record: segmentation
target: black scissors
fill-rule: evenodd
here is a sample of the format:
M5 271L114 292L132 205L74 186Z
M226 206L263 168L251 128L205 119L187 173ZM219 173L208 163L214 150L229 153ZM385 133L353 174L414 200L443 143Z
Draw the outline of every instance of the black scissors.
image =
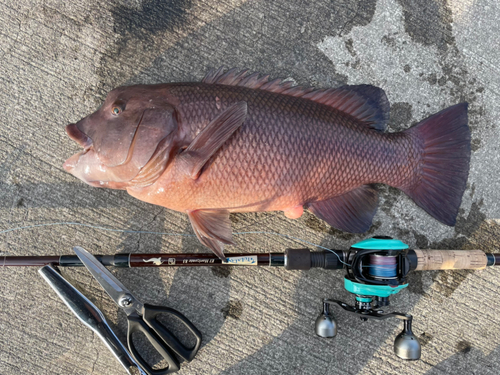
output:
M147 372L152 375L159 375L168 374L179 370L180 366L179 362L172 352L187 361L191 361L196 354L201 344L201 334L195 326L181 313L171 308L144 304L137 300L128 289L123 286L94 256L81 247L74 247L73 249L78 257L98 282L121 309L126 313L128 322L127 343L132 356L141 366ZM168 366L162 369L155 370L144 360L135 347L131 336L136 332L143 333L156 350L167 362ZM175 316L194 337L196 342L193 348L187 348L169 331L156 318L161 314Z

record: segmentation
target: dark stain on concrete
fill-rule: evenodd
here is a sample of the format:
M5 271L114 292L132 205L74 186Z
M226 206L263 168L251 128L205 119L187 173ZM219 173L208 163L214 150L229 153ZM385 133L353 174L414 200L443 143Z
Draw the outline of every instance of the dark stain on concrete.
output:
M65 31L67 27L75 27L79 31L81 31L83 24L82 22L76 19L65 14L60 9L56 9L44 4L41 7L41 13L47 21L47 25L53 24L57 24L61 31ZM86 20L88 16L84 19Z
M471 144L471 150L474 152L480 149L481 145L481 140L478 138L474 138L476 139L472 139Z
M335 9L336 13L335 15L342 20L338 36L346 35L356 26L366 26L371 22L376 8L376 1L372 0L352 2L354 1L343 0L341 1L332 2L332 8L340 7L342 9Z
M392 131L397 132L402 131L408 128L411 123L412 117L412 105L408 103L404 102L397 102L391 105L390 114L390 118L388 124L388 128Z
M486 218L486 215L480 210L483 205L483 201L482 199L478 202L473 202L469 213L466 217L463 209L460 208L455 227L455 237L444 239L440 241L431 242L426 238L424 234L420 234L415 231L412 231L417 242L416 244L418 248L423 249L427 248L436 249L445 249L460 250L467 249L471 247L469 239L480 227Z
M474 182L471 186L468 182L467 184L467 189L470 189L470 196L471 198L474 197L476 186Z
M243 306L241 302L240 301L236 301L232 300L234 301L229 301L226 305L221 311L223 314L224 319L226 319L229 317L233 318L237 320L241 317L243 310Z
M384 35L381 40L383 43L392 48L396 48L396 39L393 37L386 35Z
M114 31L122 36L124 42L129 39L141 39L146 38L163 31L174 31L179 28L186 22L188 11L192 5L192 0L147 0L142 2L139 7L131 7L121 4L116 6L112 16L114 20Z
M16 204L16 207L20 208L22 207L26 207L26 205L24 199L25 198L22 198L18 199L18 200Z
M353 241L360 235L356 234L343 231L332 227L329 227L328 234L335 237L337 239L348 241Z
M419 337L419 341L422 347L426 346L430 341L434 338L433 335L429 334L430 333L423 332L421 336Z
M415 231L413 231L414 237L416 241L416 247L419 249L427 249L429 246L429 241L426 236Z
M403 67L405 73L409 73L411 70L410 64L409 66L407 63L404 67L404 69Z
M444 270L436 273L433 278L434 284L435 289L441 294L446 297L450 297L453 293L460 285L464 281L465 281L468 275L474 272L474 270Z
M361 64L361 61L359 59L355 59L357 60L355 61L351 64L352 69L358 69Z
M163 33L151 34L157 28L141 27L145 21L135 22L130 32L123 16L118 16L117 27L118 45L110 47L98 73L102 80L103 89L92 90L105 92L119 84L152 83L174 81L194 81L203 76L207 69L220 66L248 68L275 77L294 77L300 84L318 87L336 87L347 82L347 76L336 73L334 64L316 47L327 35L336 36L348 34L354 26L367 25L372 21L376 6L376 0L341 0L333 2L308 2L306 7L300 0L278 1L250 1L224 14L224 6L209 5L207 11L214 13L213 20L197 29L196 8L186 9L187 17L180 16L175 19L185 20L182 31L191 31L187 37L177 29ZM147 56L157 55L151 66L130 77L130 67L136 61L144 46L153 46L153 50L147 52ZM159 36L176 42L166 50L156 50ZM125 9L135 17L147 17L143 8ZM137 39L135 34L145 35L157 43L152 44L147 40ZM189 65L185 64L186 56L189 56ZM266 59L262 59L262 54L266 54Z
M425 293L422 282L422 272L410 272L407 277L408 284L408 291L415 294L420 295L424 295Z
M444 86L446 84L447 80L445 76L443 76L445 75L441 76L437 82L439 86Z
M479 124L482 118L485 114L485 108L480 105L475 105L472 103L469 107L468 113L469 117L469 127L474 130ZM481 127L485 129L491 127L495 126L494 122L489 123L481 122ZM470 102L473 102L476 97L470 94L465 97Z
M335 238L348 241L359 240L367 236L372 235L374 234L376 230L380 227L382 223L379 221L375 221L367 232L363 233L348 233L332 227L328 230L328 234L335 237Z
M398 228L400 227L396 228L396 229L398 233L398 237L401 238L405 238L411 234L411 231L409 229L403 228Z
M436 84L438 80L437 81L437 77L436 73L431 73L431 74L427 76L427 82L428 80L429 84L434 85Z
M464 211L460 210L459 214L455 228L456 233L469 237L478 229L482 222L486 219L486 215L480 211L483 204L483 199L479 199L481 200L472 203L471 208L466 218L464 215Z
M452 30L452 22L453 24L452 12L448 5L446 0L398 0L399 4L403 7L403 11L405 30L410 37L416 42L426 45L436 45L440 51L446 52L449 46L454 44L455 41Z
M319 232L328 233L329 230L327 224L322 220L318 218L313 214L305 210L304 215L304 219L303 221L306 226L316 232Z
M469 127L472 129L476 128L479 124L484 113L484 107L479 104L475 104L478 98L485 89L481 87L477 88L475 86L477 83L475 78L470 78L468 70L461 66L440 60L442 75L436 74L432 74L428 76L422 76L422 78L428 81L432 84L436 83L441 87L445 88L457 103L462 102L469 102L469 107L468 111ZM459 51L455 48L449 53L457 59L462 59ZM474 151L480 148L480 142L476 141L472 146ZM481 124L483 128L491 125L488 124Z
M497 253L500 246L500 224L493 220L483 221L478 230L472 236L471 240L476 247L486 252L491 253Z
M357 233L348 233L330 226L324 221L320 219L313 214L305 210L303 217L304 217L303 222L306 226L316 232L323 233L333 236L338 239L349 241L352 241L358 238L363 237L367 235L373 234L381 225L381 221L375 221L367 232L361 234Z
M384 199L384 201L380 206L379 208L389 216L392 216L390 210L391 212L392 207L397 200L400 195L404 193L399 190L399 189L386 185L379 185L378 188L380 195L383 195Z
M232 267L226 266L214 266L210 268L213 275L219 278L228 278L232 271Z
M375 231L379 229L382 224L382 222L380 221L374 221L372 224L372 225L367 233L368 234L374 234Z
M155 53L158 35L165 32L174 34L188 22L189 11L192 6L192 0L146 0L138 4L123 4L115 5L112 15L113 19L113 30L119 37L115 44L108 48L107 53L102 56L97 73L101 80L96 90L97 92L96 104L100 104L110 90L114 88L117 82L122 82L128 78L121 67L120 57L124 54L131 55L126 59L140 59L140 55L150 55Z
M458 237L447 238L437 241L430 243L427 248L433 249L454 250L461 250L469 248L469 241L466 237L462 236Z
M486 215L480 211L484 203L481 199L479 202L473 202L469 213L466 217L463 210L460 210L455 227L455 236L451 238L446 238L439 241L430 242L426 236L413 230L413 234L416 241L416 247L420 249L439 249L460 250L476 248L471 244L470 239L479 229L486 219ZM439 293L448 297L454 292L473 270L454 270L450 271L437 271L433 276L433 280ZM410 273L409 278L410 283L409 290L415 293L424 294L422 287L421 277L413 275L419 273Z
M466 354L470 352L472 348L472 344L464 340L459 342L456 345L456 350L460 352L461 353Z
M349 38L345 43L346 48L348 51L353 57L356 56L356 53L354 49L353 43L353 39L351 38Z

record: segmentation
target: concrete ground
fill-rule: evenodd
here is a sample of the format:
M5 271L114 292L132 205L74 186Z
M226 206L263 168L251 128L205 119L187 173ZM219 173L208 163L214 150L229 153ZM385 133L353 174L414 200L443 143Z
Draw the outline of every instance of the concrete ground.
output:
M417 248L478 249L499 253L500 233L500 125L499 119L500 79L500 6L496 0L263 1L149 0L99 1L1 1L0 7L0 230L42 223L79 222L120 229L193 234L185 215L137 201L122 191L100 190L81 183L62 169L62 162L79 148L64 133L64 126L96 110L109 90L123 84L200 80L210 67L242 67L320 87L366 83L383 87L392 103L390 130L401 130L439 110L462 101L469 102L473 150L469 180L456 227L446 227L430 217L400 191L381 187L381 203L371 232L356 236L334 230L308 213L296 221L286 219L282 213L238 214L232 216L234 231L263 231L287 234L333 248L347 248L356 241L377 234L392 235ZM294 272L267 268L138 269L113 271L141 300L179 309L196 324L205 338L196 360L182 366L181 374L497 374L500 366L500 319L497 305L500 276L498 268L474 272L424 272L412 275L409 288L392 299L392 309L415 315L414 330L422 342L422 360L411 362L400 361L392 352L393 339L402 327L397 321L362 322L338 310L339 336L328 341L314 335L314 322L324 297L353 300L342 288L343 271ZM121 374L125 373L98 338L80 323L39 276L36 268L5 268L0 270L0 374ZM62 225L0 233L1 255L69 254L73 245L79 245L98 255L120 252L207 252L195 238L113 232L85 227ZM62 272L102 309L123 340L126 329L126 319L85 269L66 269ZM238 235L232 252L269 252L303 245L275 235Z

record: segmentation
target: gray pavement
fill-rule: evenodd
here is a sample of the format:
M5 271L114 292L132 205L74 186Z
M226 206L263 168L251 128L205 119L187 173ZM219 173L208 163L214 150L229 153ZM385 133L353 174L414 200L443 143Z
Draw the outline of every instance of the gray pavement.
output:
M456 227L442 226L396 189L381 188L381 204L370 233L354 236L334 230L308 213L296 221L286 219L282 213L233 214L233 230L278 232L339 249L375 234L393 235L414 247L498 251L500 239L500 124L499 120L500 79L500 6L496 0L274 1L139 0L91 2L37 1L0 1L0 230L41 223L78 222L121 229L193 234L186 216L135 200L124 192L96 189L81 183L62 169L62 162L79 148L65 135L64 126L96 110L108 90L123 84L200 80L210 67L242 67L320 87L365 83L384 87L392 104L390 130L401 130L439 110L462 101L469 101L473 149L469 181ZM334 341L316 338L313 327L323 297L351 298L342 289L342 271L291 272L267 268L233 268L225 270L202 268L173 270L139 269L112 271L144 301L170 306L183 312L204 334L203 346L195 360L183 366L180 374L497 374L500 363L500 320L497 303L500 280L499 269L470 272L426 272L412 275L410 288L392 299L393 309L415 315L414 330L423 343L421 361L403 362L392 354L392 341L401 328L397 322L364 323L338 311L339 333ZM0 269L0 374L124 374L97 336L83 326L40 278L35 268ZM73 245L81 245L93 253L140 252L207 252L193 237L123 233L66 225L0 233L1 255L69 254ZM127 324L124 317L85 270L65 269L63 273L102 309L123 340ZM274 235L236 236L237 246L228 251L279 251L302 244Z

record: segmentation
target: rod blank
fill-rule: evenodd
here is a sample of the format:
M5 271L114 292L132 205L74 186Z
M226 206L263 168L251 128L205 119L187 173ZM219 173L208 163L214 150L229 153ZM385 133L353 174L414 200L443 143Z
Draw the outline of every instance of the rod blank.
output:
M182 253L170 254L166 253L148 254L132 254L96 255L97 259L105 266L128 268L133 267L182 267L207 266L266 266L279 267L283 266L290 270L306 270L310 268L339 269L343 268L343 263L348 263L348 252L341 250L323 251L313 252L308 249L288 249L283 253L245 253L227 254L227 262L222 262L214 253ZM412 269L419 270L462 269L480 269L490 266L500 265L500 253L486 253L480 250L409 250L413 254L412 258L416 263ZM61 256L8 256L0 257L0 267L25 266L37 266L54 265L62 267L79 267L83 265L76 255L63 255Z

